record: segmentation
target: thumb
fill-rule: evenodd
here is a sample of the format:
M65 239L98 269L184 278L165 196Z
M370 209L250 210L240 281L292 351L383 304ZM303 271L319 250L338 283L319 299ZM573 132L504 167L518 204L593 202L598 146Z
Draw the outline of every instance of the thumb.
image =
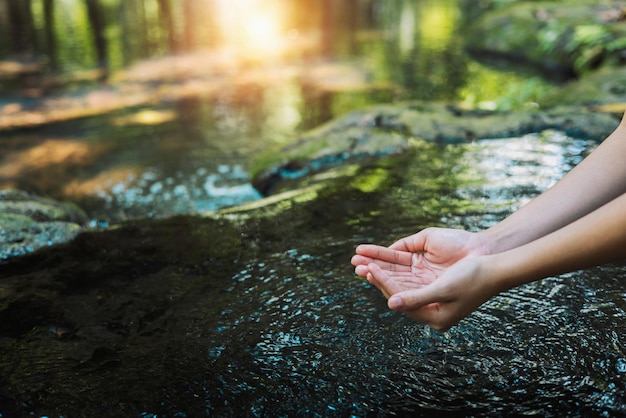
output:
M402 311L415 310L434 303L446 301L435 284L430 284L418 289L414 289L397 293L390 297L388 301L388 307L393 310Z
M392 244L389 248L400 251L413 252L423 251L431 228L427 228L413 235L403 238Z
M390 309L400 311L412 320L426 324L437 331L444 332L457 323L462 318L454 316L445 303L446 299L435 286L429 285L419 289L407 291L393 295L388 301L388 305Z

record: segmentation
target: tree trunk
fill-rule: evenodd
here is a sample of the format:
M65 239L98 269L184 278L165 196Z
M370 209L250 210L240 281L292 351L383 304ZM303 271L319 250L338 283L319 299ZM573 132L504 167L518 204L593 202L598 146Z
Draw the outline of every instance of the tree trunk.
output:
M178 46L176 34L176 29L173 18L171 5L169 0L157 0L159 7L161 21L164 27L167 32L167 37L168 45L170 52L178 52Z
M10 34L12 41L12 52L17 56L23 59L33 59L36 49L36 37L33 20L31 6L31 0L7 0L7 8L9 16Z
M54 71L58 70L57 46L54 28L54 0L43 0L44 14L44 36L45 52L48 57L48 63L50 68Z
M322 0L320 29L321 37L321 49L323 56L332 57L335 53L333 42L335 38L334 27L334 0Z
M195 44L195 38L193 30L194 31L196 19L195 21L193 0L182 0L183 12L184 43L183 48L184 50L189 51L193 49Z
M102 8L98 0L86 0L88 15L92 30L97 54L97 65L108 74L108 69L109 65L108 61L107 42L104 34L105 30L105 21Z

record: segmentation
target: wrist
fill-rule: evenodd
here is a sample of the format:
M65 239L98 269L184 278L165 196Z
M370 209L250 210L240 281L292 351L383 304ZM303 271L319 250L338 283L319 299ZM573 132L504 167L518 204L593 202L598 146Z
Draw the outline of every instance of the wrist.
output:
M482 244L485 255L489 255L498 254L513 249L526 243L532 239L532 237L527 235L524 231L517 231L514 225L505 225L501 222L485 230L476 233L478 239Z
M469 241L469 244L472 249L471 253L480 256L485 256L499 253L498 252L498 240L496 235L491 232L491 230L486 230L474 233L473 233Z
M484 262L489 270L489 279L491 284L499 293L532 281L545 277L542 272L542 268L546 261L544 256L547 251L536 253L534 245L529 244L486 256Z

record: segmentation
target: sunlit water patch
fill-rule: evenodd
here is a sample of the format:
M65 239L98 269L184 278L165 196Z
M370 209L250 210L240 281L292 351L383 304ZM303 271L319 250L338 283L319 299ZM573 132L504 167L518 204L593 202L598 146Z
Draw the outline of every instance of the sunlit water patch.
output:
M388 198L389 204L399 206L397 220L388 227L397 237L428 226L437 225L475 230L489 227L552 186L596 147L597 143L589 140L570 137L558 131L545 131L517 137L502 139L483 139L470 144L444 146L428 145L419 150L414 160L407 168L400 185L392 190Z

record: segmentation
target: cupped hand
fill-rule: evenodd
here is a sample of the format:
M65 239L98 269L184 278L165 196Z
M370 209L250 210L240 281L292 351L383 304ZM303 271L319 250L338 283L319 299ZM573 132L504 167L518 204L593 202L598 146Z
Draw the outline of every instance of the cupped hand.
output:
M390 309L401 310L413 319L429 323L422 318L426 312L435 313L441 309L440 301L434 300L427 304L422 303L422 298L410 298L411 290L420 293L422 288L430 287L449 269L460 261L472 257L488 254L487 247L476 234L461 230L444 228L428 228L418 233L400 240L388 247L373 245L361 245L357 247L356 254L351 261L355 268L356 274L367 279L381 291L388 299L397 294L403 294L389 300ZM433 328L442 328L436 324Z
M400 311L413 320L427 324L434 329L440 331L446 331L472 312L498 292L496 282L490 275L490 269L485 267L489 263L486 257L470 257L462 260L445 270L437 280L425 286L421 279L404 272L400 273L382 269L379 265L374 263L370 264L367 277L369 282L373 284L389 297L388 306L392 309Z
M387 247L366 244L356 247L356 254L351 261L355 268L356 275L366 278L369 272L369 265L373 263L379 266L383 270L396 273L406 273L412 278L410 283L422 285L431 283L435 280L448 268L460 260L470 256L483 255L489 253L477 234L462 230L445 228L428 228L408 237L402 239ZM410 286L409 282L404 286Z

